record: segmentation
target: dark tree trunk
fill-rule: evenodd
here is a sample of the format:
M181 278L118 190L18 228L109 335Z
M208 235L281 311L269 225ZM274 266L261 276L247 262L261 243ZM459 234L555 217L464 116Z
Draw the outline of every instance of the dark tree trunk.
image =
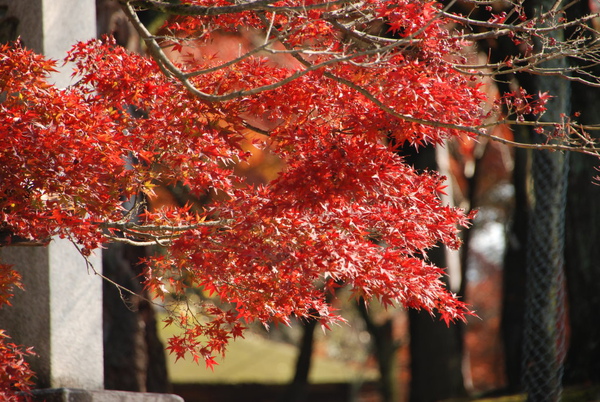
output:
M411 369L410 402L427 402L465 396L466 394L462 370L463 346L463 329L461 324L456 323L448 326L437 318L432 318L428 313L410 310L409 314ZM407 156L406 161L419 170L427 169L432 170L437 169L435 150L432 146L421 149L416 153ZM446 259L444 247L439 247L429 251L429 258L436 266L446 267Z
M314 331L317 324L317 320L311 319L303 323L303 332L296 364L294 377L292 381L288 386L280 401L283 402L305 402L308 395L308 389L309 385L308 380L312 358L314 342Z
M571 155L569 190L567 197L566 240L566 265L570 326L570 343L565 366L565 381L571 383L600 383L600 229L600 186L592 182L592 175L598 164L597 159L580 155ZM596 90L594 96L586 96L591 89L578 92L581 97L600 104L600 91ZM593 124L599 124L600 120L594 120Z
M567 198L566 231L566 241L565 254L570 327L570 344L565 365L565 383L591 383L600 384L600 202L600 185L591 178L598 174L598 158L572 153L570 161L570 169ZM600 89L572 83L572 111L581 111L580 124L599 124ZM575 17L590 14L589 2L580 2L570 10ZM596 130L589 133L597 138L600 136ZM596 68L593 72L597 77L600 73L600 68Z
M103 285L105 385L106 389L146 392L169 392L170 388L167 374L164 347L158 338L154 311L152 306L143 298L147 297L139 280L139 258L145 256L145 249L121 244L112 244L103 252L103 273L111 281L142 296L133 295L106 280Z
M381 324L375 323L368 311L366 304L364 299L360 299L357 304L358 310L365 322L367 330L372 337L380 376L379 385L382 402L393 402L398 401L399 394L398 385L398 380L396 375L397 353L400 343L394 339L393 330L393 322L391 318L386 320Z
M514 393L521 391L521 375L524 307L525 293L525 279L526 245L528 234L528 218L527 181L529 166L529 152L521 149L516 149L514 159L513 181L514 189L514 201L512 217L507 234L507 240L503 271L503 296L501 330L504 349L505 367L505 373L507 381L507 392ZM526 134L516 132L516 139L521 141Z
M167 374L164 346L158 337L156 318L153 307L147 302L148 296L143 290L140 280L139 257L146 257L146 249L120 244L112 244L103 252L103 270L106 277L118 284L134 292L142 297L129 294L111 283L105 281L103 290L104 306L104 335L105 387L108 389L155 392L170 392L170 387ZM119 45L135 52L140 52L140 38L128 21L117 2L110 0L96 0L97 28L98 37L105 34L113 35Z
M523 321L522 384L528 395L528 401L559 401L562 390L563 361L565 342L564 277L565 214L566 206L566 173L568 169L568 155L546 151L537 151L532 154L530 188L528 200L529 209L526 250L524 317ZM533 74L530 80L531 86L530 93L550 93L553 97L547 104L547 111L538 117L541 122L559 122L562 117L570 115L570 82L566 79ZM532 8L527 15L537 16L557 4L551 0L534 0L527 5ZM543 68L562 70L568 67L567 61L563 59L556 59L543 62ZM550 34L559 43L564 40L564 31L555 28ZM532 143L543 143L550 140L545 136L532 134ZM543 50L543 44L534 37L532 41L536 51ZM550 26L554 21L547 20L539 22L540 26Z
M466 396L462 371L462 355L463 347L462 330L459 324L453 324L449 326L435 317L431 317L428 313L409 310L410 332L411 375L410 392L410 402L429 402L458 397ZM440 255L444 251L440 249Z
M528 233L528 217L527 184L530 166L530 151L515 148L514 161L513 180L515 195L512 215L506 236L507 240L503 265L503 291L501 328L502 340L504 348L505 370L508 392L517 392L521 390L521 376L525 281L526 244ZM481 53L489 55L489 63L497 63L505 60L520 53L520 48L508 37L501 37L497 39L485 39L477 43ZM510 83L515 79L530 93L535 93L532 86L532 76L524 74L499 75L495 83L502 95L512 90ZM472 13L472 18L483 21L488 20L492 13L496 13L500 10L488 10L482 6L472 10L468 9L461 3L457 3L458 12ZM513 127L515 138L518 142L530 142L529 130L521 127ZM461 289L461 295L466 287L464 279ZM466 255L463 261L463 273L466 267Z

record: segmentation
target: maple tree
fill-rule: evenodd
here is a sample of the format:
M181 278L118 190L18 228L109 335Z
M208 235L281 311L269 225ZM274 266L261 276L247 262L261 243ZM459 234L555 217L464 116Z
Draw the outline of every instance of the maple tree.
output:
M442 243L454 249L460 246L459 229L469 225L469 215L440 201L444 178L434 172L416 172L395 152L404 145L419 147L466 135L498 138L489 130L500 123L534 124L556 141L522 146L597 153L595 145L575 120L545 123L526 119L544 112L549 94L530 95L520 90L499 99L489 111L480 78L482 72L535 71L550 55L527 48L523 54L497 65L471 63L466 45L487 35L505 35L526 44L550 30L539 26L549 15L529 19L517 11L517 23L509 24L506 16L494 16L490 21L476 21L449 11L437 3L418 0L382 1L256 1L236 4L223 0L192 0L176 4L155 0L120 0L123 9L147 45L148 57L126 52L109 37L75 44L66 59L74 65L74 84L62 90L47 82L57 63L34 53L18 43L0 46L0 134L0 223L7 242L25 239L46 242L53 236L67 237L80 246L84 256L108 241L160 246L162 251L146 261L145 285L160 299L196 286L220 300L174 310L166 322L181 325L183 332L169 341L168 349L180 358L188 352L211 367L230 339L242 336L247 322L290 323L290 317L316 318L324 327L340 320L325 297L340 286L350 286L355 297L437 313L448 323L473 313L442 284L443 269L430 263L426 252ZM233 171L252 157L245 143L275 153L284 166L277 178L264 185L251 185ZM229 61L195 51L209 45L217 34L253 29L262 40ZM144 200L153 198L157 186L182 185L192 196L209 200L206 204L150 208ZM148 32L135 13L144 8L172 14L158 35ZM595 56L580 43L548 41L550 54ZM488 29L481 33L465 32L472 25ZM134 200L126 211L123 200Z

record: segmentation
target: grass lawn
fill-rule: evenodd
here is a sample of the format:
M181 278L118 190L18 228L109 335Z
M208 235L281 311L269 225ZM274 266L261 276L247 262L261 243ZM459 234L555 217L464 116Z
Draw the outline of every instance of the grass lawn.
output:
M294 346L269 340L248 331L245 335L246 339L239 339L229 345L225 359L217 359L219 365L214 367L214 372L206 368L204 364L198 365L190 359L175 361L175 356L167 355L167 362L170 378L173 383L250 383L283 384L289 382L293 376L297 350ZM314 357L309 378L311 383L352 383L377 380L378 375L376 370L357 367L345 362L321 357ZM168 337L176 333L176 328L171 326L166 328L159 328L159 335L164 342Z

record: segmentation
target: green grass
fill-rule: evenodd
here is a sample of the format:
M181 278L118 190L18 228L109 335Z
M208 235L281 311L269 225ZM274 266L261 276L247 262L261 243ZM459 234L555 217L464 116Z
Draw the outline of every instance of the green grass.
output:
M283 384L289 382L293 378L297 349L292 345L271 341L260 336L247 332L244 339L237 340L229 344L225 359L217 359L219 365L214 367L214 371L207 369L203 363L199 365L193 362L191 358L175 362L175 356L167 355L167 362L170 378L173 383L218 383L222 384L251 383ZM371 381L377 379L377 374L375 370L356 367L348 363L321 357L313 358L309 379L311 383L333 383ZM176 328L172 327L159 329L159 335L163 341L170 336L176 333Z

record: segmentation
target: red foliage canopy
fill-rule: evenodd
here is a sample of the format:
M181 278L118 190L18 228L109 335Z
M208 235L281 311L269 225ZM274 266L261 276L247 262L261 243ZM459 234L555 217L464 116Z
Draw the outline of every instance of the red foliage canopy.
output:
M349 285L355 295L439 313L447 323L470 313L440 282L443 270L428 263L427 250L442 243L458 248L457 228L469 224L464 212L441 204L438 195L444 180L433 172L415 172L396 152L398 145L436 143L459 133L449 126L474 126L481 123L483 95L472 80L456 72L448 61L460 57L460 42L451 38L434 2L363 0L360 12L379 22L386 21L381 36L371 35L367 25L361 32L344 28L344 20L360 21L361 15L336 16L343 2L290 1L262 2L271 9L244 9L225 1L186 1L178 6L188 14L169 21L161 30L175 35L159 44L181 52L178 61L164 61L154 49L153 58L128 53L108 38L75 44L67 59L75 64L75 84L60 90L46 81L56 64L16 44L0 47L0 90L5 98L0 106L0 222L15 235L38 240L57 235L77 241L86 253L109 240L163 244L165 251L150 260L146 285L162 298L165 287L177 294L192 286L204 288L228 304L202 304L193 320L185 313L170 319L184 326L184 334L171 340L169 348L180 357L188 351L212 365L214 354L223 352L229 338L241 335L247 321L289 323L289 317L317 317L325 325L338 318L324 296L338 286ZM256 117L270 127L267 138L254 146L270 146L286 166L275 181L254 187L233 174L234 165L245 163L249 156L240 145ZM193 196L216 195L201 209L171 207L157 210L124 210L123 201L141 193L151 196L155 185L184 184ZM195 54L189 49L209 44L215 34L243 28L261 32L264 44L230 62ZM264 55L276 53L294 58L294 67L273 62ZM362 44L376 39L377 53ZM205 6L223 13L200 12ZM397 39L387 42L386 31Z

